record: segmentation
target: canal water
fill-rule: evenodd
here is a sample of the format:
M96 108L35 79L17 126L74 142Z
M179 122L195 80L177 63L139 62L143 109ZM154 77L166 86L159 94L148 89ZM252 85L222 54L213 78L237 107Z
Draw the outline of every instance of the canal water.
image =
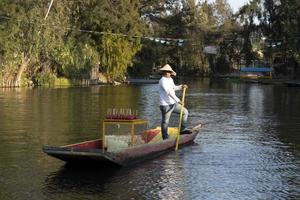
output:
M100 134L101 122L108 108L127 108L138 109L141 117L149 119L149 126L154 127L160 124L160 112L157 104L158 100L156 85L97 86L84 88L30 89L0 89L0 200L33 200L56 199L68 200L81 199L185 199L218 199L222 200L242 199L300 199L300 88L292 88L283 86L237 83L224 80L196 79L187 81L189 86L186 98L186 103L190 113L189 122L191 126L200 122L205 125L192 145L129 168L73 168L42 153L42 145L63 145L98 138ZM178 118L173 115L172 124L176 127Z

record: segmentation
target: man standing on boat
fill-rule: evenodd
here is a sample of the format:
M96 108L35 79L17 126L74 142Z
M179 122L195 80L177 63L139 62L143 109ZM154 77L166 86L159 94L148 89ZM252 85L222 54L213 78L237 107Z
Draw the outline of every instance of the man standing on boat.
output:
M180 90L185 87L186 89L188 85L182 85L176 86L171 76L176 76L176 72L174 71L173 70L169 64L167 64L163 66L163 67L159 69L162 74L162 77L159 82L159 88L160 108L162 115L161 127L162 133L162 138L167 140L168 136L168 130L169 120L171 116L172 112L180 114L181 107L182 105L180 99L176 96L175 91ZM188 112L188 111L185 107L183 110L183 119L181 125L181 133L187 131L186 124L187 124Z

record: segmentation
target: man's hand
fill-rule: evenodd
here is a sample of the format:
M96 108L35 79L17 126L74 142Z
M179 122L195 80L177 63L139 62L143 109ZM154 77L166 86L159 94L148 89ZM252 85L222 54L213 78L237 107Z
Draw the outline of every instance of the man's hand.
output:
M179 101L178 104L183 105L182 101Z
M187 90L188 87L185 83L184 85L183 83L182 88L186 88Z

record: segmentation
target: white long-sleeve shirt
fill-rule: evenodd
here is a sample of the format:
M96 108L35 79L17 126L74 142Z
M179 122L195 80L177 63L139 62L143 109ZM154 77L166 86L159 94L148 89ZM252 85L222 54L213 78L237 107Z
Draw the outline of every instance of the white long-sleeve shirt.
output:
M159 82L159 89L160 101L159 99L160 105L166 106L164 105L171 105L181 101L180 100L176 95L175 92L176 90L180 90L182 89L182 85L176 86L172 78L162 77Z

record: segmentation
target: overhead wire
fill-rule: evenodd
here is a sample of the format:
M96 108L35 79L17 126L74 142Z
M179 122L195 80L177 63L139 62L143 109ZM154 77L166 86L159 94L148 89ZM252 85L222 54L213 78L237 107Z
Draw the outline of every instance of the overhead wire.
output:
M155 42L168 45L170 41L179 43L179 46L183 46L181 45L185 42L191 42L191 43L196 40L194 40L185 38L172 38L166 37L148 36L144 36L132 35L121 33L115 33L103 31L98 31L82 29L78 29L66 28L64 29L75 31L86 33L96 34L103 35L113 35L122 37L137 38L150 40ZM278 41L282 41L285 39L281 38L282 39L276 38L277 39L272 38L272 39L267 38L263 40L266 41L272 41L270 42ZM289 40L296 39L300 38L300 34L298 35L294 35L287 38ZM10 20L14 18L12 18L5 16L0 16L0 19ZM231 42L236 40L234 39L229 39L223 38L222 41L224 41ZM251 39L257 39L262 40L262 38L257 36L258 37L251 37ZM20 22L21 20L13 19ZM50 5L48 10L49 12L50 7ZM45 18L46 20L46 17L49 15L46 15ZM62 27L54 26L60 28ZM228 33L224 35L229 35ZM193 44L191 45L195 45L197 44ZM47 23L42 23L45 24Z

